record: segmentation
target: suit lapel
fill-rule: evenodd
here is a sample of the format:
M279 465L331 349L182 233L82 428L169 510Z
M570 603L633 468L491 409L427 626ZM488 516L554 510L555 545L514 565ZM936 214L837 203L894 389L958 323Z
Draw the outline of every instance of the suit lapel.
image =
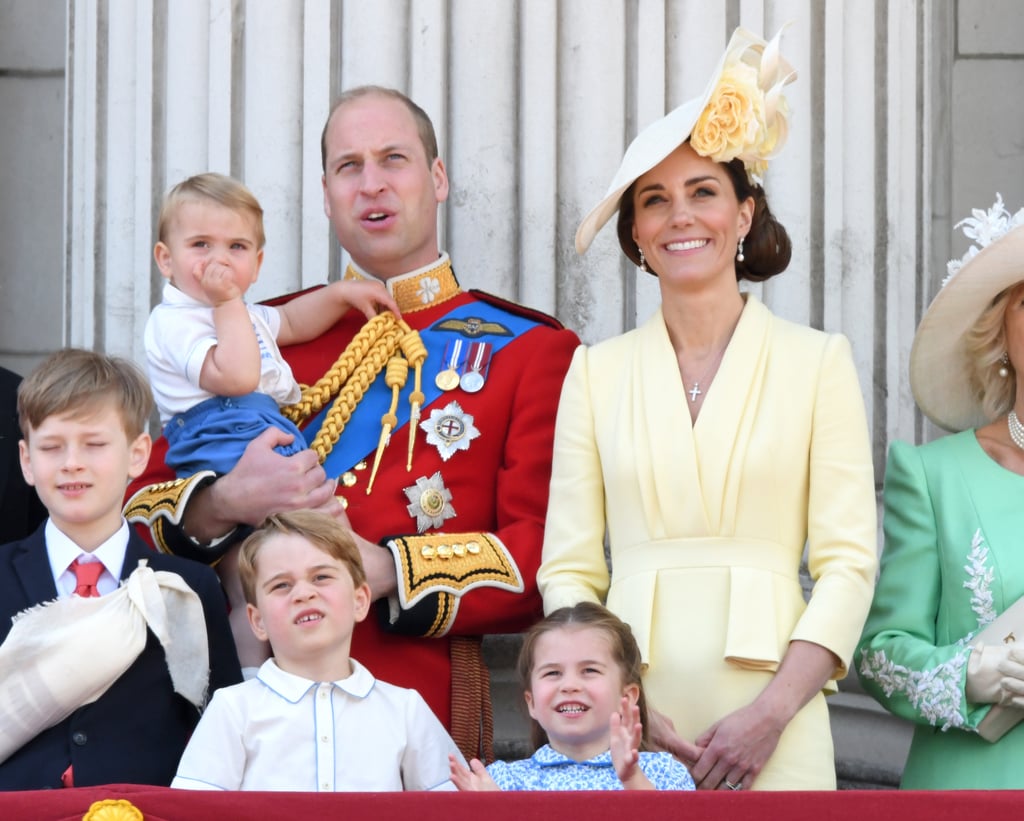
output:
M57 598L58 594L50 566L44 538L45 524L39 527L32 535L21 541L15 549L15 554L12 559L12 568L25 594L25 602L34 604L53 600Z

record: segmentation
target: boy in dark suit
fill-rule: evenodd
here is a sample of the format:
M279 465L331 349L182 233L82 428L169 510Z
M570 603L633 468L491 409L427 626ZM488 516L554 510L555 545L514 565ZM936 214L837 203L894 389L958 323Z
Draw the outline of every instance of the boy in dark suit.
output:
M19 447L22 471L48 510L49 518L32 536L0 547L0 771L0 789L29 789L114 783L169 784L187 740L197 722L208 691L241 681L239 664L229 628L223 594L213 570L191 561L154 553L125 523L120 507L127 482L144 471L152 442L143 429L153 404L145 378L131 362L71 348L51 356L19 388L18 407L22 438Z

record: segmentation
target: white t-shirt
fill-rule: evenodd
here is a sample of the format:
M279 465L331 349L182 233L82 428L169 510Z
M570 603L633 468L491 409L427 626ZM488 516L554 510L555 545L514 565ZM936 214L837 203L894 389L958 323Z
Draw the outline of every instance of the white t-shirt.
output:
M213 395L198 387L201 369L209 350L218 343L213 322L213 308L192 298L169 283L165 283L161 303L152 310L145 327L144 340L149 380L163 425L175 414L185 412ZM282 357L276 341L280 328L280 314L276 308L263 305L247 305L258 340L261 359L261 376L258 392L271 396L279 405L289 405L299 400L301 392L289 366Z
M463 760L453 741L417 691L377 681L367 669L352 658L352 676L336 682L316 682L282 671L271 658L262 665L255 679L216 691L186 748L171 786L188 789L280 791L364 791L453 790L447 754L453 753Z

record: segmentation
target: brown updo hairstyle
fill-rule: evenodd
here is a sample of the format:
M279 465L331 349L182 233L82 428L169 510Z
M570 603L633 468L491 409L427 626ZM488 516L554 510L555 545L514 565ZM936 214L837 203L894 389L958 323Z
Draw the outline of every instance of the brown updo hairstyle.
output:
M604 606L590 602L581 602L571 607L562 607L552 612L526 632L516 665L517 675L525 692L532 690L532 675L535 664L535 650L537 642L542 635L557 629L572 629L593 628L602 632L608 637L612 657L619 669L624 687L635 683L638 688L637 707L642 728L641 751L651 750L648 733L648 709L641 679L643 667L640 651L630 627ZM531 742L536 750L548 742L547 734L537 721L531 718Z
M784 226L778 222L769 207L764 189L748 180L746 170L741 160L735 159L723 165L732 183L738 201L742 202L749 198L754 199L754 209L750 229L744 239L744 262L735 261L736 280L764 281L784 271L789 265L792 250L790 238ZM617 225L618 238L623 252L635 265L640 266L639 254L632 232L635 220L634 195L636 181L624 193L620 201ZM652 275L657 276L657 272L651 270Z

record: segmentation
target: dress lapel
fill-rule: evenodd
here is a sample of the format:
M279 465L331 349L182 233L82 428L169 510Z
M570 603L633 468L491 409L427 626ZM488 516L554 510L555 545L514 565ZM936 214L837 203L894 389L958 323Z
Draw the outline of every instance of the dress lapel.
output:
M660 308L653 317L639 329L639 344L635 347L632 368L637 387L634 395L641 404L634 414L633 446L636 453L636 467L645 514L652 538L659 539L681 532L707 532L708 523L703 511L702 488L695 455L693 435L687 402L675 355Z
M722 535L734 532L745 454L756 418L767 366L770 343L771 314L755 296L747 294L746 304L713 383L708 389L696 425L691 425L689 409L675 354L660 310L639 330L632 368L640 408L633 409L633 444L644 514L655 539L682 533L697 535Z

